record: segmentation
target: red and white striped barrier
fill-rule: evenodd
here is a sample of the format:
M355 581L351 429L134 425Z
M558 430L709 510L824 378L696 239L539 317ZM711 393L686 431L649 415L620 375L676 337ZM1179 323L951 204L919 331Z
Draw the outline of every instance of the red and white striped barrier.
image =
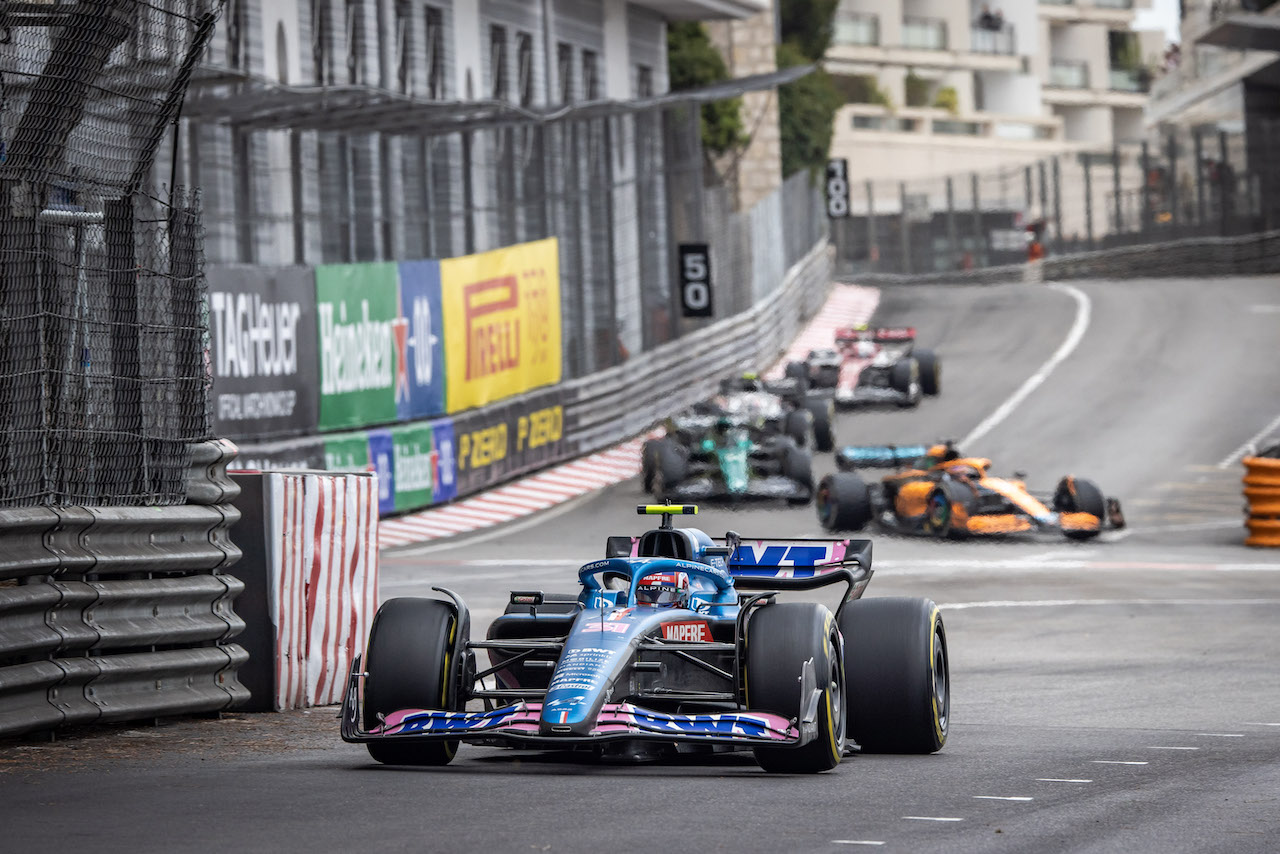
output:
M369 473L265 472L269 541L268 603L276 641L276 710L340 703L352 657L362 647L378 603L378 500L376 475Z
M638 475L640 471L640 450L646 436L641 436L599 453L549 469L456 503L382 521L379 535L382 548L403 546L473 531L511 521ZM804 359L810 349L833 346L835 329L868 322L878 305L879 291L874 288L838 283L821 310L797 337L785 355L765 375L771 378L783 376L786 362Z

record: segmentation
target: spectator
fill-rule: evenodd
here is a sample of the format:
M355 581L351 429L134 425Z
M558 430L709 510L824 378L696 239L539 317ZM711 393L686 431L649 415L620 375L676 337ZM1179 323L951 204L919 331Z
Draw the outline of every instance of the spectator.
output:
M984 4L981 11L977 24L979 28L990 31L997 31L1001 28L1002 23L990 9L990 7Z

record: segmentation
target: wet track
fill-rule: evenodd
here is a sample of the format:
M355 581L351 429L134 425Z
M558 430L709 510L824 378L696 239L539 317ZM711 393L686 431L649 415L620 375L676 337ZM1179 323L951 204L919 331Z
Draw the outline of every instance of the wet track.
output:
M923 595L942 603L950 641L953 699L951 739L940 754L925 757L851 756L834 772L814 777L768 777L745 754L664 765L603 765L559 756L464 746L446 769L396 769L373 766L362 747L340 744L331 710L276 716L269 722L203 722L46 747L0 746L0 814L8 850L48 849L53 842L91 841L97 851L317 850L472 851L834 851L865 847L904 852L1027 851L1274 852L1280 842L1280 554L1242 547L1239 447L1280 417L1280 284L1249 279L962 288L911 287L884 291L877 323L914 325L943 358L943 394L913 411L888 410L840 417L840 442L965 440L965 452L993 458L998 473L1025 470L1032 489L1049 489L1066 472L1088 477L1124 501L1130 528L1084 544L1049 538L951 543L876 537L874 577L867 595ZM515 525L457 541L383 554L383 595L428 595L431 584L449 585L468 598L479 635L514 587L571 590L574 567L602 554L606 535L641 531L633 506L645 500L634 479ZM717 534L731 528L747 536L820 536L812 509L761 507L730 514L706 508L695 524ZM208 836L185 845L199 822L208 822ZM828 454L815 461L819 474L833 468Z

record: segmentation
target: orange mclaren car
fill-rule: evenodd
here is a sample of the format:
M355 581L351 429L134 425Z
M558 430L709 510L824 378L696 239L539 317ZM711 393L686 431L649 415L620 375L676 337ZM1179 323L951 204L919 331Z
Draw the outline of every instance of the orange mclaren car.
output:
M990 459L964 457L949 443L930 446L848 446L837 451L838 473L826 476L818 486L815 502L820 522L828 531L857 531L874 521L887 530L903 533L922 533L944 538L1052 530L1077 540L1094 537L1106 527L1121 528L1125 524L1118 499L1105 497L1093 482L1072 476L1062 477L1052 495L1037 497L1028 491L1020 474L1008 479L989 475ZM894 467L900 470L870 484L853 470L873 466Z

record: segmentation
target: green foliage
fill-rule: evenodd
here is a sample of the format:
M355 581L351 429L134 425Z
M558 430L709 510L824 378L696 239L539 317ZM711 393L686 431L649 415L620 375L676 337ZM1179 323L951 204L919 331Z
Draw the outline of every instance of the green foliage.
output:
M957 113L959 108L957 90L951 86L943 86L936 93L934 97L933 106L946 109L953 114Z
M923 107L928 105L929 97L929 82L915 73L913 69L909 69L904 81L906 107Z
M667 28L668 51L668 69L671 91L677 91L707 85L727 79L729 75L723 59L710 42L704 27L699 22L671 22ZM702 106L701 113L702 140L705 148L717 154L722 154L746 142L741 115L741 97L712 102Z
M839 0L781 0L778 9L781 41L792 44L809 61L817 62L824 56L831 42L834 30L833 19Z
M779 88L779 117L781 140L783 175L788 176L801 169L808 169L812 174L824 168L829 152L835 112L844 101L829 75L820 68L798 80ZM777 48L777 66L782 68L805 64L810 60L796 44L784 43Z
M873 75L850 75L836 76L832 75L831 79L834 87L844 103L875 104L887 107L892 109L893 105L888 93L879 88L877 78Z

